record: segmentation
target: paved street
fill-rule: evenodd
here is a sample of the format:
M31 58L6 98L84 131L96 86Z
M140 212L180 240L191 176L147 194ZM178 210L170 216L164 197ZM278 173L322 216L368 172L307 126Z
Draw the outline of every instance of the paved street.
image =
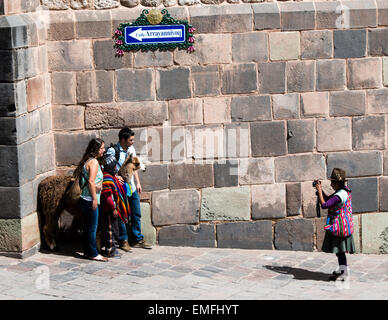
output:
M217 299L228 300L274 299L278 300L297 299L313 299L322 300L331 299L335 296L345 299L388 299L388 255L347 255L351 278L349 282L328 281L331 273L337 266L336 255L316 252L301 252L265 250L218 249L183 247L169 247L155 246L152 250L134 249L132 253L124 253L120 259L111 259L106 263L92 261L81 258L74 247L63 249L56 253L39 253L29 258L22 260L0 256L0 299L77 300L81 299L146 300L204 300Z

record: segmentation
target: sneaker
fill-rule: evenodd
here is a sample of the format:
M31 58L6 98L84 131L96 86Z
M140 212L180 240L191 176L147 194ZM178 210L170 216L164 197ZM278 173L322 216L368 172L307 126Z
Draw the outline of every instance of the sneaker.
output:
M152 245L151 245L148 243L143 239L141 240L136 243L132 245L132 247L137 248L152 249Z
M131 252L132 250L130 246L129 245L127 240L126 240L122 242L119 246L120 249L126 252Z

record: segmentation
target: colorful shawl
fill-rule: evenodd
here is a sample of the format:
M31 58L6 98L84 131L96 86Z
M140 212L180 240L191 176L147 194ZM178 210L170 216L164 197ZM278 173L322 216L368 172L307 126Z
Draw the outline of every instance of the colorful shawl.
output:
M126 195L127 192L115 176L110 175L109 173L105 172L103 176L102 190L101 194L104 201L113 195L114 199L116 203L116 208L119 216L124 223L128 223L128 218L130 214L130 208L127 196Z

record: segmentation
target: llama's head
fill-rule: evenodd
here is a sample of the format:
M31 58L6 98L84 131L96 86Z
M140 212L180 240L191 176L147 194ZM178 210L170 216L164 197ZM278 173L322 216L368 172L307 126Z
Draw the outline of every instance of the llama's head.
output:
M138 170L146 171L146 166L141 162L140 158L131 154L124 162L120 169L118 173L118 175L122 176L124 180L128 183L130 183L132 177L134 172Z

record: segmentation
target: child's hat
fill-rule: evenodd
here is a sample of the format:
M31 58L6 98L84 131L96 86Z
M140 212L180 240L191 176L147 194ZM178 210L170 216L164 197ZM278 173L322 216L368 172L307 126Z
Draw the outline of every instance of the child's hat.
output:
M338 182L345 182L346 180L346 171L342 169L338 168L334 168L332 171L331 176L329 179L330 180Z
M106 155L104 159L104 170L110 172L115 172L117 161L114 155Z

